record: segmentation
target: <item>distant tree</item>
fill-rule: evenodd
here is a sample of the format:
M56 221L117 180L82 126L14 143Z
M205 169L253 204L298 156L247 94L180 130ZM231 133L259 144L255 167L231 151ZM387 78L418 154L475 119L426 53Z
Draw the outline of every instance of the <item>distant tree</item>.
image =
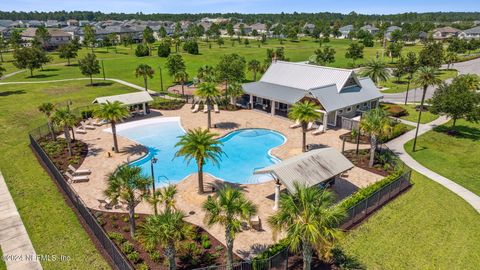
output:
M67 44L63 44L59 46L58 50L59 54L59 58L66 59L67 59L67 66L71 65L70 64L70 59L78 57L77 56L77 51L78 51L74 43L67 43Z
M247 64L247 69L253 73L253 80L256 81L257 75L257 73L261 71L261 64L258 60L254 59L251 59Z
M142 44L138 44L135 50L135 55L138 57L142 57L149 56L150 52L148 45Z
M244 42L245 47L247 47L250 43L248 38L245 38L243 44Z
M419 68L418 61L416 54L413 52L408 52L407 56L403 62L403 68L404 70L407 75L407 81L408 81L407 85L407 89L405 99L405 105L407 104L408 100L408 94L410 89L410 85L414 75L418 69Z
M149 91L148 90L147 84L148 78L152 79L154 74L154 69L150 66L146 64L139 64L135 70L135 75L138 79L138 77L143 77L144 83L145 91Z
M129 115L129 110L125 105L118 101L111 102L107 101L105 104L101 104L94 112L94 116L103 119L107 120L110 124L113 137L114 149L115 153L119 153L118 141L116 131L116 123L122 120Z
M181 71L185 71L186 69L185 63L181 55L177 54L175 54L167 57L167 60L165 66L167 68L168 72L168 74L172 77L176 76L174 75Z
M237 54L233 53L234 54L228 54L221 57L219 62L216 68L217 79L220 81L225 82L225 93L227 95L228 83L233 82L242 82L245 78L245 74L246 62L245 58Z
M52 114L54 113L55 107L53 103L48 102L46 103L42 103L39 107L38 105L38 110L43 113L44 113L47 119L47 124L53 141L57 140L56 139L55 133L54 130Z
M73 155L73 149L72 151L70 132L70 127L74 126L77 123L77 119L75 115L67 108L59 108L57 109L56 109L54 114L52 117L52 121L58 126L63 128L65 139L67 143L68 153L70 157Z
M234 105L236 104L236 102L237 98L243 95L244 93L243 89L240 83L236 82L232 82L228 87L227 92L228 90L228 96L230 96L230 103Z
M224 39L222 37L218 37L216 41L219 47L220 48L223 44L224 46Z
M50 34L46 28L44 27L46 26L41 26L36 29L35 34L34 40L36 40L36 42L44 48L47 46L51 38L52 38Z
M43 50L39 49L35 47L25 47L23 48L19 48L15 49L13 54L14 60L13 64L20 69L26 69L30 70L30 77L33 77L33 70L41 68L44 64L50 60L50 59Z
M367 32L368 34L364 36L362 40L361 39L362 44L366 47L374 47L374 42L373 35Z
M404 35L402 31L398 29L395 30L390 33L390 41L393 42L398 42L403 40Z
M455 37L449 41L449 44L447 50L449 52L455 52L453 53L461 54L466 53L468 45L468 43L466 40L457 38Z
M90 78L90 83L93 87L93 75L101 73L100 72L100 66L99 62L94 54L90 53L88 53L83 59L79 60L79 67L81 71L81 73L85 76L89 76Z
M84 28L84 38L83 42L85 46L90 47L91 49L92 54L94 54L94 48L96 44L96 33L95 29L91 26L90 25L86 25Z
M6 70L2 65L0 62L0 76L1 78Z
M397 58L401 56L401 54L403 47L403 43L399 42L395 42L397 43L390 43L387 47L387 54L388 52L390 59L391 57L392 64L394 58Z
M158 47L158 56L161 57L168 57L170 55L171 51L171 44L167 41L163 40L165 41L160 42L159 46Z
M184 86L187 81L189 80L189 76L187 72L183 70L181 70L174 75L174 79L176 82L181 84L182 94L182 96L185 96L184 90Z
M183 46L183 50L190 54L196 55L199 54L199 47L197 41L194 39L190 39L186 41Z
M123 43L124 47L126 47L130 46L131 49L133 42L134 44L133 36L131 34L127 34L122 37L122 45Z
M233 25L232 23L228 23L226 26L227 33L230 37L231 38L233 37L235 33L234 30Z
M302 152L306 152L306 134L308 130L308 123L313 122L320 118L322 113L318 112L321 107L309 101L304 102L298 102L294 104L288 114L289 118L296 121L300 121L302 129Z
M391 121L387 114L383 109L379 108L375 108L364 113L361 119L360 124L360 129L365 133L369 135L370 139L370 154L369 167L373 167L377 144L377 139L392 132Z
M375 59L371 59L373 60L368 61L365 65L361 70L361 75L370 77L374 83L378 86L380 82L382 82L387 81L390 76L390 73L386 65L383 61Z
M453 66L453 64L459 60L458 55L454 52L449 51L445 56L445 62L447 65L447 69L450 69L451 66Z
M399 65L398 64L401 61L399 60L398 62L396 67L392 69L392 73L391 75L396 78L396 82L399 83L401 78L405 73L403 66Z
M22 40L20 31L16 29L13 29L10 33L9 42L11 46L15 49L19 47L22 44Z
M335 62L335 53L336 53L335 49L332 48L328 46L327 46L322 49L323 48L316 49L314 53L315 53L314 57L315 63L323 66L327 65L327 64Z
M419 55L419 66L425 66L432 67L436 69L440 68L443 62L444 58L444 53L443 44L441 43L430 41L432 42L427 42L420 52Z
M8 49L7 48L7 44L8 45L6 41L3 36L4 35L0 35L0 63L4 62L4 60L3 56L4 50Z
M253 29L251 33L252 36L257 37L259 34L257 30L255 29Z
M346 51L345 56L348 59L352 59L353 65L354 67L355 65L355 61L358 59L363 59L364 53L363 54L364 46L355 42L354 42L350 44Z
M151 55L151 46L155 41L154 33L152 29L148 26L147 26L142 33L142 39L144 43L148 46L149 50L149 55Z
M110 42L109 46L113 46L116 54L117 51L116 46L118 42L118 38L117 34L113 33L111 33L107 35L108 38ZM108 46L107 49L108 51Z
M159 36L163 39L167 37L167 33L165 27L163 26L161 26L159 30Z

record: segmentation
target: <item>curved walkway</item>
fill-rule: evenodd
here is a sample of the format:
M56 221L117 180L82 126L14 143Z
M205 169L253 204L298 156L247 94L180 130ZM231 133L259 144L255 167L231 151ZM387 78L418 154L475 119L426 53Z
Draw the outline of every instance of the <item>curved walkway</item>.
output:
M402 161L409 167L445 187L462 198L473 207L476 211L480 213L480 196L477 195L453 181L434 172L425 167L415 160L405 151L404 146L408 141L414 138L415 134L415 129L414 129L391 141L386 143L387 147L399 156ZM431 130L436 127L445 123L449 120L447 117L442 116L437 119L427 124L421 124L418 133L419 136Z

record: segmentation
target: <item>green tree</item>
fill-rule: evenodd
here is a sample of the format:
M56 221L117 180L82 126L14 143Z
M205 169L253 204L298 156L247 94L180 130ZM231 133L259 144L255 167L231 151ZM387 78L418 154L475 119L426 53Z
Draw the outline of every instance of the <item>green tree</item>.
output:
M94 54L94 48L96 44L96 32L95 28L90 25L86 25L84 28L84 37L83 42L84 46L92 48L91 49L92 54Z
M257 60L255 59L251 59L247 64L248 71L251 71L253 74L253 80L256 81L257 75L257 73L261 72L262 66L261 68L261 63Z
M203 82L214 82L215 78L215 68L209 65L204 65L198 69L197 74L198 79Z
M224 46L224 39L222 37L218 37L216 41L219 47L220 48L223 44Z
M60 109L56 109L52 119L55 124L63 128L64 132L65 139L67 143L68 152L70 157L73 155L73 152L71 144L70 131L70 127L74 126L76 124L77 120L76 116L67 108L58 108Z
M450 69L451 66L453 66L453 64L459 60L458 55L454 52L448 52L445 56L445 62L447 65L447 69Z
M182 90L182 96L185 96L184 90L184 86L187 81L188 83L189 77L189 76L187 72L183 70L181 70L174 75L174 80L179 83L181 84Z
M346 51L345 56L348 59L352 59L353 65L354 67L355 65L355 61L358 59L363 59L364 53L363 54L364 46L358 43L354 42L350 44Z
M100 72L100 66L99 62L94 54L90 53L88 53L85 57L85 58L79 60L79 66L81 73L85 76L89 76L90 78L90 85L93 86L93 75L101 73Z
M54 104L49 102L45 103L41 103L43 104L39 105L38 110L43 113L44 113L47 119L47 123L49 130L51 134L52 140L56 141L56 138L53 125L52 116L53 111L54 113L55 108Z
M415 83L423 87L423 91L417 124L417 128L416 128L413 146L414 153L416 149L416 144L421 118L422 112L424 109L424 104L425 100L426 92L429 86L439 85L441 81L437 76L437 71L434 67L428 66L421 66L418 70L414 79Z
M407 105L408 98L408 94L410 89L410 85L414 75L418 69L419 68L418 64L418 60L416 54L413 52L409 52L404 62L403 63L403 68L405 72L407 75L407 81L408 81L407 85L407 89L405 99L405 105Z
M99 118L107 120L110 124L113 137L114 147L114 152L119 153L116 130L116 123L120 121L124 118L128 116L129 114L128 108L118 101L111 102L107 101L106 103L101 105L99 108L94 111L94 115Z
M33 77L33 70L41 68L46 62L50 61L50 59L43 50L35 47L26 47L20 48L15 49L13 54L14 60L13 64L20 69L28 69L30 72L30 77Z
M164 209L165 211L169 211L176 210L175 201L175 195L177 194L177 190L175 185L169 185L160 189L158 194L159 202L164 205Z
M336 204L333 194L330 191L316 187L305 187L296 182L294 185L295 191L288 193L282 193L280 200L280 206L278 212L268 218L268 223L276 234L281 233L285 233L285 240L289 247L294 253L301 249L303 253L303 270L310 270L314 249L320 255L328 253L342 233L339 227L345 216L345 210Z
M149 56L150 54L150 50L148 45L144 44L138 44L135 50L135 55L138 57L142 57Z
M458 83L458 84L462 84L465 88L471 91L478 91L480 87L480 78L478 75L474 74L465 74L455 78L454 81Z
M176 54L168 56L165 66L167 69L170 76L173 77L179 72L181 71L185 71L186 69L185 63L181 55Z
M146 64L139 64L135 70L135 74L136 78L141 77L143 77L144 83L145 91L149 91L148 90L147 84L148 78L152 79L154 74L155 73L153 68L150 66Z
M394 42L396 43L390 43L387 47L387 53L388 53L392 63L394 58L397 58L401 56L401 54L403 47L403 43L399 42Z
M161 26L159 30L159 35L162 39L166 38L167 34L166 30L164 26Z
M10 45L15 49L16 49L22 44L22 40L20 31L16 29L13 29L10 34L9 41Z
M230 39L234 36L235 32L234 31L233 25L230 21L226 26L227 33L230 37Z
M183 50L190 54L197 55L199 54L199 47L197 41L194 39L188 39L183 45Z
M195 95L196 95L205 100L205 106L207 106L207 129L211 129L211 112L212 106L216 99L218 99L221 95L215 84L210 82L204 82L199 85L195 93Z
M203 167L207 161L209 161L214 164L218 164L220 158L223 153L222 148L221 150L222 143L215 138L217 134L209 132L207 129L203 130L199 128L198 129L190 130L184 135L180 137L180 141L175 146L180 148L175 155L177 157L185 157L187 164L193 159L195 159L198 170L198 190L199 194L204 194L203 173Z
M364 113L361 119L360 124L360 128L363 132L368 134L370 138L370 143L371 147L370 150L370 154L369 167L373 167L378 138L390 134L392 129L391 121L387 113L383 109L379 108L375 108Z
M225 90L228 89L228 84L231 82L242 82L245 78L245 74L246 62L245 58L235 53L231 54L228 54L221 57L219 62L216 68L217 79L220 81L225 82Z
M442 43L434 42L427 42L423 48L420 52L418 61L420 66L428 67L432 67L436 69L440 68L443 62L444 56L444 52L443 45Z
M336 53L335 49L332 48L328 46L326 46L323 50L320 48L315 50L315 56L314 54L315 62L315 63L323 66L327 65L327 64L335 62L335 53Z
M151 45L155 42L155 38L153 34L154 33L152 29L148 26L147 26L142 33L142 38L144 43L147 44L149 51L149 55L151 55Z
M130 50L132 47L133 42L134 44L133 38L134 37L130 34L129 34L122 36L122 43L124 46L125 47L130 46Z
M47 29L43 26L41 26L37 28L35 32L35 38L33 39L37 40L45 49L48 45L48 44L52 37L51 36Z
M231 104L235 105L236 103L237 98L243 95L244 93L243 89L240 83L236 82L232 82L228 87L227 92L228 90L228 95L229 95L231 99L230 102Z
M161 57L168 57L170 55L171 51L171 44L167 41L163 41L159 44L158 49L158 56Z
M0 63L4 62L4 60L3 56L4 50L8 49L7 48L7 44L8 45L6 41L3 36L4 35L0 35Z
M384 82L388 80L390 76L390 73L386 65L383 61L375 59L372 59L365 64L365 67L362 68L361 73L362 76L367 76L371 78L374 83L378 86L380 82Z
M237 188L231 187L230 185L226 185L218 190L217 194L208 198L203 204L202 208L205 212L205 216L204 223L208 226L212 226L218 224L225 228L225 234L227 250L226 254L227 256L227 269L229 270L233 269L233 247L236 233L241 230L241 223L250 221L251 217L257 213L257 206L246 198L244 194Z
M289 118L296 121L300 121L302 129L302 152L306 152L306 134L308 130L308 123L313 122L320 118L322 114L317 110L320 110L320 106L317 105L312 102L308 101L298 102L294 104L288 114Z
M77 56L77 49L74 44L68 43L67 44L63 44L59 46L58 50L59 54L59 58L63 59L67 59L67 66L71 65L70 64L70 59L78 57Z
M104 191L105 195L111 199L113 204L116 204L120 201L127 205L129 213L130 233L132 238L135 237L136 228L135 219L135 208L142 199L146 193L151 182L151 179L143 175L140 167L124 165L125 166L120 166L112 173L108 177L106 190Z

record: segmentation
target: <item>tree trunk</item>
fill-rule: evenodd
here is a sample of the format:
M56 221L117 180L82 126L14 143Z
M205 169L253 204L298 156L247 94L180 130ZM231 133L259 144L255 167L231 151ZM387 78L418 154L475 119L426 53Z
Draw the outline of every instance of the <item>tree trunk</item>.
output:
M33 70L34 69L30 68L30 77L33 77Z
M425 85L423 89L422 97L421 102L421 107L419 111L419 113L416 130L415 133L414 141L413 146L413 152L417 151L416 150L416 144L418 135L419 127L421 119L421 116L424 104L426 92L428 88L428 85Z
M409 88L410 86L411 81L410 77L409 77L407 85L407 90L406 92L405 103L403 104L407 105L408 99Z
M226 269L228 270L232 270L233 268L233 246L234 240L231 235L231 229L229 225L227 225L226 228L225 233L226 239L227 255L226 253L227 259L227 265Z
M4 62L3 55L3 50L0 50L0 62Z
M207 129L210 129L211 127L211 111L210 104L206 104L207 108Z
M176 263L175 258L176 252L174 243L170 243L165 249L164 254L168 259L168 264L169 270L176 270Z
M452 126L452 128L454 128L456 124L457 118L455 117L451 118L453 119Z
M90 83L91 81L90 85L93 86L93 79L91 74L90 77Z
M311 269L312 255L313 253L311 245L306 242L307 241L301 241L303 242L302 247L303 251L303 270L309 270Z
M53 128L53 124L52 124L51 120L47 120L49 121L47 122L52 138L53 141L56 141L55 133Z
M184 97L185 96L184 91L184 83L182 80L181 84L182 90L182 96Z
M203 163L201 162L197 162L198 170L198 192L199 194L203 194L205 191L204 192L203 175Z
M69 130L68 126L64 126L64 132L65 138L67 142L68 151L70 158L73 154L72 148L71 146Z
M111 126L113 137L114 145L114 149L115 153L119 153L117 138L116 133L116 126L114 121L111 121Z
M302 152L306 152L306 138L307 128L307 124L306 122L302 122Z
M253 76L254 74L254 81L256 81L256 74L257 72L255 70Z
M148 91L147 79L148 78L144 77L144 81L145 91Z
M373 167L374 163L375 153L377 145L377 139L375 135L371 135L370 141L371 147L370 152L369 167Z
M67 66L70 66L70 58L67 58Z
M72 138L71 141L75 141L76 140L75 135L75 133L73 127L70 127L70 130L72 134Z
M129 202L129 216L130 230L130 234L133 239L135 235L135 228L136 230L135 221L135 213L134 209L135 205L135 202L134 197L132 202Z

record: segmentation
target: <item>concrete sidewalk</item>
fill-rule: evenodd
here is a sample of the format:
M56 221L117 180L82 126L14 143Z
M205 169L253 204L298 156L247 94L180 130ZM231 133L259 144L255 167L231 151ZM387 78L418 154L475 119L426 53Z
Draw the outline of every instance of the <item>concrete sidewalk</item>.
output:
M0 171L0 244L5 262L8 270L35 270L42 269L42 267L38 260L36 260L36 254L26 230L4 180L3 176Z

